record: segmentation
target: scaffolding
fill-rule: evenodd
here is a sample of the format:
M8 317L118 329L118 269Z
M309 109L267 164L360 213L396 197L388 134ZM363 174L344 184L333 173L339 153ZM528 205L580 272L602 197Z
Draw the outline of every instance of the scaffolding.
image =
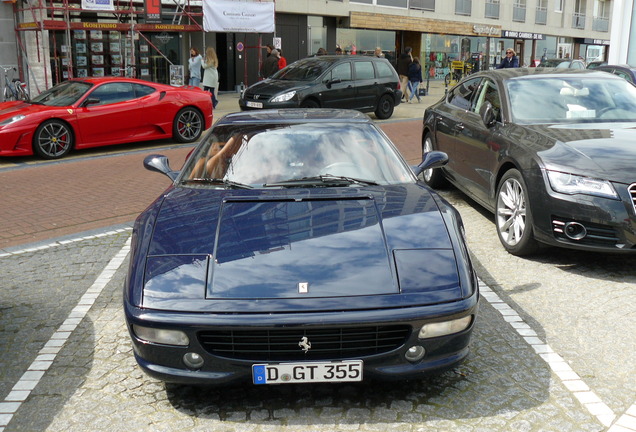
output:
M47 90L53 82L75 77L74 71L78 70L74 62L73 47L78 45L75 36L88 32L106 32L123 35L123 44L121 52L121 68L116 68L121 76L137 77L139 45L134 42L144 40L144 48L148 46L169 63L174 63L159 47L152 43L148 33L183 32L202 32L202 0L163 0L159 6L152 0L25 0L22 7L14 3L15 30L18 43L18 60L20 78L29 82L38 94L43 86ZM63 43L58 47L59 37L49 37L49 32L63 32ZM149 13L153 6L160 13ZM55 76L61 71L62 76Z

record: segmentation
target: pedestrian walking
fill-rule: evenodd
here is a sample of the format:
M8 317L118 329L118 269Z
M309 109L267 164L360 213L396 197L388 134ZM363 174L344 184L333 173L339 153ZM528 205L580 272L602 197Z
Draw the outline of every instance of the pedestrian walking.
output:
M414 96L416 96L419 104L421 100L419 93L419 87L422 81L423 81L421 65L417 56L409 66L409 74L408 72L409 85L408 83L410 95L408 102L410 103Z
M270 53L267 57L263 62L261 66L261 76L264 78L269 78L279 70L279 63L278 52L276 49L272 49Z
M201 80L202 58L197 48L192 47L190 50L190 57L188 61L189 75L189 85L197 87L200 85Z
M403 89L403 100L404 102L408 101L408 79L409 67L413 60L411 52L412 52L412 47L406 47L403 54L401 54L397 61L397 72L399 76L401 89Z
M216 94L219 82L218 65L218 57L213 47L207 47L205 57L203 60L203 66L204 72L202 81L204 90L210 92L213 104L213 108L216 108L218 101Z
M508 68L518 68L519 66L519 60L514 51L510 48L509 47L506 51L506 55L502 60L502 61L497 67L497 69Z

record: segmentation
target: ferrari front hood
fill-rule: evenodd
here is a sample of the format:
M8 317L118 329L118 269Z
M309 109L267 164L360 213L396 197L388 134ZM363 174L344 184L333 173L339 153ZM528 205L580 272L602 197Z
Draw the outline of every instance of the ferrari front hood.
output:
M285 303L306 307L311 302L320 304L323 309L344 308L343 298L398 295L407 292L429 293L430 302L458 300L461 296L455 258L445 226L438 210L405 214L401 223L395 218L384 220L374 197L353 194L341 197L298 199L253 199L246 197L225 199L209 222L209 230L215 235L198 235L192 245L207 245L207 250L198 246L192 250L168 251L147 257L143 306L154 308L192 308L194 304L187 300L208 303L201 309L216 310L224 303L224 308L243 303L242 308L251 311L270 311ZM415 223L421 223L423 232L437 231L444 234L417 239L417 249L411 240L404 240L400 231ZM154 234L165 228L159 220ZM206 224L205 217L198 215L198 224Z

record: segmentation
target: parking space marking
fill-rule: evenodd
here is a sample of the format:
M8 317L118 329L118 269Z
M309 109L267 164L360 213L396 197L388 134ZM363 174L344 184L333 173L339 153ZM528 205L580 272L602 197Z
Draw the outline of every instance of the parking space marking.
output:
M7 256L18 255L31 252L40 251L59 246L83 241L107 236L133 230L129 227L104 232L97 234L74 238L71 239L61 240L46 244L18 250L17 251L0 253L0 259Z
M85 293L63 323L39 352L37 356L0 405L0 432L4 431L16 412L27 398L53 363L56 357L76 328L91 308L105 287L114 276L129 253L131 244L131 237L129 237L122 249L115 255L105 267L92 285ZM22 253L33 250L39 250L49 247L102 236L107 234L102 233L94 236L52 243L44 247L39 247L32 249L25 249ZM126 230L117 230L121 232Z
M599 398L561 356L552 350L550 345L541 340L533 329L520 317L518 313L505 302L491 289L480 280L480 293L483 298L490 303L525 341L549 366L562 383L589 412L598 419L600 423L607 427L613 427L607 432L636 431L636 404L612 426L616 416L612 409ZM624 430L622 425L632 425ZM621 429L615 429L618 424Z

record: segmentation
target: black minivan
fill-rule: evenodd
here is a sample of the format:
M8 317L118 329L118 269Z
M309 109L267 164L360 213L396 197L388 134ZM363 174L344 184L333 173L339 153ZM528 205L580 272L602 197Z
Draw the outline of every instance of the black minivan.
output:
M240 110L288 108L345 108L358 110L364 112L374 112L378 119L388 119L393 113L394 107L400 103L402 94L397 73L387 59L364 56L330 55L305 58L292 63L269 78L249 86L241 95L239 102Z

